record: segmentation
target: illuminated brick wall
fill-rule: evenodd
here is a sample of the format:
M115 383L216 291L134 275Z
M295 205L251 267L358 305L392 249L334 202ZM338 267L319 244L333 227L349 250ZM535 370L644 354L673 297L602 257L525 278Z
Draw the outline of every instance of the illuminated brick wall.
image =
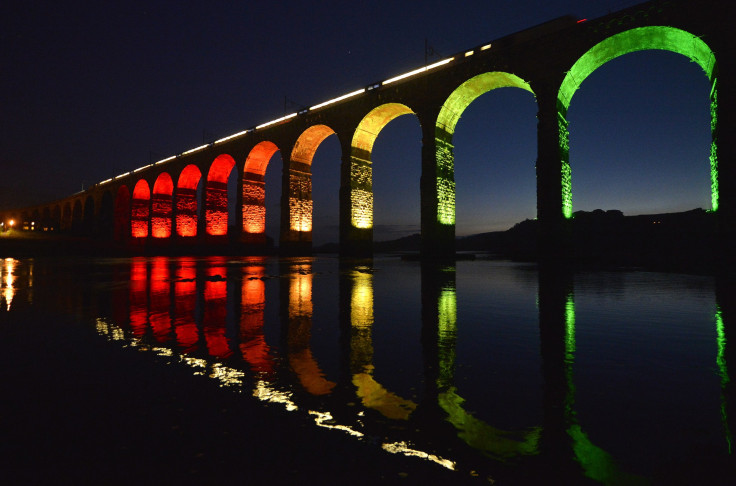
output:
M177 208L176 223L177 233L179 236L190 237L197 235L197 206L196 189L191 189L179 188L177 192L176 204Z
M148 237L149 202L149 199L133 199L131 213L131 233L133 237L140 238Z
M228 204L227 183L211 181L208 181L207 185L206 206L206 230L208 235L226 235L228 222Z
M312 188L311 177L310 173L295 171L291 171L289 183L289 202L290 228L292 231L305 232L311 232L312 228L312 215L313 205L311 192Z
M451 225L455 224L456 210L455 195L454 166L454 156L452 143L443 140L438 137L435 139L436 147L437 173L438 220L442 224Z
M266 213L265 200L265 182L261 181L247 180L243 180L243 204L242 208L243 222L243 231L247 233L256 234L265 232Z
M353 155L351 159L351 222L354 227L364 229L373 227L373 203L372 180L372 168L370 160L365 160Z
M171 197L170 195L154 194L152 201L151 230L153 238L167 238L171 236L172 210L173 210Z

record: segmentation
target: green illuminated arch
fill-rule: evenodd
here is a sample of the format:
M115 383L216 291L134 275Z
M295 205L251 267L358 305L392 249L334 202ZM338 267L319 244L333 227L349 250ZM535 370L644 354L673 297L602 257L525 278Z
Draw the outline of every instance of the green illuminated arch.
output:
M454 169L454 148L452 141L456 125L465 109L477 98L483 94L497 88L508 87L515 87L523 89L534 94L528 83L517 76L513 74L502 72L488 72L476 76L466 81L451 93L441 108L435 127L435 145L437 169L437 195L438 199L437 220L440 224L455 225L455 192Z
M718 210L718 165L716 132L717 120L716 62L713 51L697 36L676 28L664 26L648 26L628 30L612 36L596 44L577 60L567 73L559 89L557 102L559 137L559 148L562 165L562 210L565 217L569 219L572 215L572 195L571 172L569 161L569 134L566 114L573 95L585 79L598 68L607 62L627 53L644 50L665 50L681 54L698 64L712 83L711 96L711 129L713 137L709 156L711 176L711 202L713 211Z
M399 116L414 113L411 109L400 103L388 103L372 109L360 122L353 136L351 144L350 167L350 218L352 227L355 228L368 230L373 228L373 202L372 179L372 167L371 156L374 143L381 130L391 121Z

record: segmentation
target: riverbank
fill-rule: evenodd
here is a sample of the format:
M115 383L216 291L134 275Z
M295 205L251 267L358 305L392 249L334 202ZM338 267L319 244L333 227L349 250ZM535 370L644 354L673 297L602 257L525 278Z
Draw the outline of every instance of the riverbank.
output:
M341 432L318 428L301 414L286 412L225 389L218 388L215 381L182 368L157 362L153 353L142 353L99 338L92 325L62 320L29 308L14 313L0 311L0 340L3 346L0 375L5 391L0 407L4 431L0 456L4 484L104 484L108 485L187 484L215 484L252 481L280 484L478 484L477 479L461 475L422 460L383 452L377 445L362 442Z

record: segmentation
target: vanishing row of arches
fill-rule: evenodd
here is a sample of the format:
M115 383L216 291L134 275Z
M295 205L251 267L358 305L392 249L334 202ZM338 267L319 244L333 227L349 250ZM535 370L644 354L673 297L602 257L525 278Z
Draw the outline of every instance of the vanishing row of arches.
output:
M569 140L567 112L573 95L587 77L606 62L630 52L653 49L671 51L685 56L701 67L711 84L711 124L712 142L710 152L711 210L719 208L717 67L713 51L697 36L673 27L651 26L631 29L611 36L592 47L573 64L556 90L554 102L532 88L536 83L509 72L494 71L478 74L463 82L445 99L435 116L398 102L387 102L371 109L349 133L339 132L326 124L316 124L305 129L290 147L279 147L274 141L262 140L250 149L244 161L238 162L229 153L213 153L209 163L192 162L176 173L166 171L166 164L140 173L141 178L136 180L136 172L126 176L124 185L110 184L114 194L102 186L101 197L81 196L24 214L21 218L27 230L29 221L38 228L67 229L97 233L121 240L209 237L238 237L247 242L264 244L266 230L265 175L271 159L278 151L285 155L281 193L280 242L312 242L313 212L311 164L318 147L328 136L337 135L342 147L340 202L340 242L373 240L373 221L372 152L377 136L389 122L402 115L416 114L423 131L421 201L423 234L446 235L454 239L455 214L454 135L457 123L465 109L481 95L498 88L513 87L528 91L536 97L539 108L537 178L537 216L541 219L572 217L572 173L569 161ZM228 180L237 164L238 190L234 202L228 194Z

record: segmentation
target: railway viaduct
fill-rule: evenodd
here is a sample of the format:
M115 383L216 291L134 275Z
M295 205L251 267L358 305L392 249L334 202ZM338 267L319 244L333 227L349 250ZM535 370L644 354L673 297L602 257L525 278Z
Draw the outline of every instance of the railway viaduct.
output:
M311 163L316 150L327 137L336 136L341 146L340 185L340 248L343 255L371 255L373 240L372 147L381 130L397 116L416 116L422 129L421 206L422 255L438 258L454 254L455 204L453 133L461 114L477 97L499 87L513 87L533 92L537 105L537 215L542 253L549 256L564 253L568 222L572 215L572 169L569 163L567 111L578 87L593 71L614 58L635 51L657 49L679 53L699 65L710 82L712 144L702 170L710 170L712 211L717 213L720 234L730 247L736 239L736 145L729 135L736 133L736 58L732 30L723 2L708 0L696 4L679 0L654 0L592 20L563 17L464 51L445 59L349 93L93 185L83 192L47 204L0 213L0 220L6 228L11 220L22 229L69 232L107 239L126 245L167 245L240 242L254 250L265 244L265 174L272 156L279 150L283 160L279 248L286 253L311 252L312 230ZM236 219L228 221L227 180L232 170L237 170Z

